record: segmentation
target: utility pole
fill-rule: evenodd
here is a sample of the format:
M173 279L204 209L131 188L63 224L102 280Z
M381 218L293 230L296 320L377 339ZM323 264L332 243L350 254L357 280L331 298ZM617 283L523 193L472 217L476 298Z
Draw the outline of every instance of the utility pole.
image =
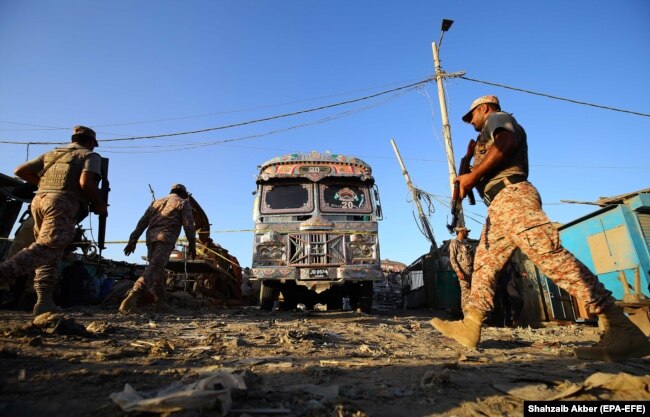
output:
M449 174L449 183L451 195L454 193L454 182L457 176L451 136L451 130L449 122L443 84L443 80L447 75L442 71L439 58L439 49L434 41L432 45L434 64L441 114L441 118L447 158ZM443 19L439 44L440 46L444 33L452 26L453 20ZM462 209L458 214L458 221L460 225L465 225L464 216Z
M425 215L420 202L419 194L416 189L413 185L410 178L402 159L396 144L392 138L391 143L401 168L404 176L407 183L407 186L411 192L412 196L417 208L420 220L426 236L432 244L432 249L437 251L437 245L434 236L427 218Z

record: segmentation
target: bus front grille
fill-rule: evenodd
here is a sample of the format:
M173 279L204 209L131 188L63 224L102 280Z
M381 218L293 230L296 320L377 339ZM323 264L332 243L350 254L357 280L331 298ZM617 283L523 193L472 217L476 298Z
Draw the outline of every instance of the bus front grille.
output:
M343 235L339 234L325 233L304 233L300 234L289 234L289 266L332 266L345 264L344 243Z

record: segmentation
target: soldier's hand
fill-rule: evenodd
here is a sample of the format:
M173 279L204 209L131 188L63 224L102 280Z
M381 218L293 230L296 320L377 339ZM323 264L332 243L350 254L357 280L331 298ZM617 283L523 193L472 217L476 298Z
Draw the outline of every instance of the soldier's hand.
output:
M126 246L124 249L124 253L127 257L128 256L135 251L136 246L137 242L132 242L130 241Z
M471 173L460 175L456 177L455 182L459 184L459 197L461 200L465 198L468 193L476 184L476 177Z

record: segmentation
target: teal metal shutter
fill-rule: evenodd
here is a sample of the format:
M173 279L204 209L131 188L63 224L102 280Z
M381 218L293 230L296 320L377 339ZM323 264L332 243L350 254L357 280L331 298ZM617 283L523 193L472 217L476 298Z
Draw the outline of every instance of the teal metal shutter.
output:
M642 231L644 237L646 242L647 247L650 248L650 213L644 213L639 212L637 215Z

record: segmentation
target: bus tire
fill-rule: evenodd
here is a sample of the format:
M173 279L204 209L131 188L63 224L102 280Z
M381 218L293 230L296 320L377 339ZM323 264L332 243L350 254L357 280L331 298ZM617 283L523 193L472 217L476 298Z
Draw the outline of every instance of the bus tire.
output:
M277 297L277 290L269 286L262 282L260 288L260 295L259 306L261 310L271 311L273 307L274 302Z

